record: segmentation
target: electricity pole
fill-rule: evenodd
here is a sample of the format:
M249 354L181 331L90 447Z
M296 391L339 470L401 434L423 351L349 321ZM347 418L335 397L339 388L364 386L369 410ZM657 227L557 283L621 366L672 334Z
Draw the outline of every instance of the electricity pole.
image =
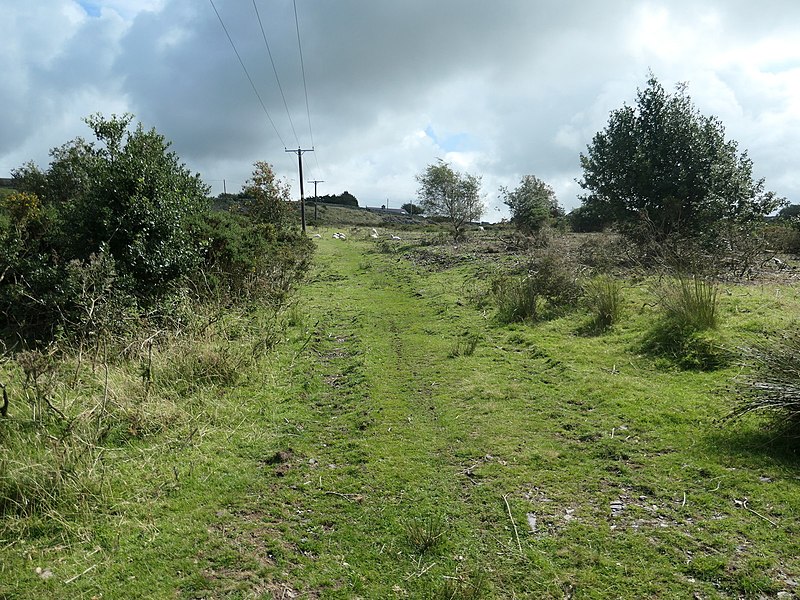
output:
M316 226L317 216L317 204L318 204L317 185L319 183L324 182L324 180L309 180L308 183L314 183L314 220Z
M297 150L293 150L285 149L285 152L297 153L298 159L300 188L301 219L302 233L306 232L305 210L304 197L302 156L302 154L306 152L313 152L313 149L301 149L299 146Z

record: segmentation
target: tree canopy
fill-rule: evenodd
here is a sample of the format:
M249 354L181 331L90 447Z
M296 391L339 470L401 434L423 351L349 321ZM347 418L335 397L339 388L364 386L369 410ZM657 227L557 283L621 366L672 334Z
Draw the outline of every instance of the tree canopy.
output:
M448 163L440 159L434 164L428 165L424 172L416 176L419 186L418 190L419 204L423 212L430 216L442 216L447 220L453 229L453 235L457 238L462 235L464 225L481 217L485 208L480 196L481 177L469 174L456 172Z
M197 175L192 175L169 148L170 143L154 130L145 131L140 124L130 131L132 114L107 118L94 114L84 120L94 133L97 141L93 144L77 138L51 151L52 161L44 172L30 162L13 173L21 190L35 194L53 217L44 245L64 259L86 261L91 255L106 252L112 257L121 282L144 296L163 289L173 280L189 272L198 262L196 247L184 226L188 218L206 209L208 188Z
M612 111L607 126L595 135L585 154L580 157L583 173L580 185L588 192L582 199L584 206L602 219L617 223L623 232L638 240L653 239L660 241L700 236L713 244L726 225L752 223L779 207L781 202L772 192L764 191L764 180L753 180L752 163L746 152L739 154L736 142L725 139L724 127L717 118L704 116L695 109L684 85L679 85L673 94L668 93L655 77L651 76L645 88L638 90L636 104Z
M254 163L254 167L251 177L242 188L240 203L236 207L239 211L248 215L256 221L263 224L270 224L279 230L288 227L292 219L292 214L289 203L290 199L290 186L288 182L277 177L271 164L264 161L258 161Z
M529 233L537 231L562 213L557 201L555 193L551 186L533 175L526 175L522 179L518 187L511 191L504 187L499 188L504 202L509 208L511 212L511 221L520 229Z

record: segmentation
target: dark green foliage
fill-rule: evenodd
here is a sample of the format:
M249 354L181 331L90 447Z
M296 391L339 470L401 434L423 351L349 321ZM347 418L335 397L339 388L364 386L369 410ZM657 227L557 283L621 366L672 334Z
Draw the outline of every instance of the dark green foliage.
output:
M404 210L410 215L420 215L423 213L422 209L419 205L412 203L405 203L400 207Z
M308 265L311 243L295 231L289 200L289 185L276 179L268 163L256 163L252 178L231 204L236 214L211 213L205 184L182 165L163 137L154 130L145 131L140 124L131 130L131 115L106 119L98 114L85 119L97 138L93 144L79 138L51 151L52 161L45 172L29 162L13 173L18 191L0 201L0 326L22 329L42 340L59 332L82 343L103 331L118 330L141 315L164 319L181 305L182 290L193 281L195 290L224 296L227 302L255 299L280 303Z
M530 233L538 231L544 226L551 223L563 213L559 206L553 188L533 175L526 175L521 181L518 187L511 191L504 187L499 189L504 201L511 211L511 220L521 231Z
M180 163L164 138L153 129L146 133L140 124L132 131L127 131L132 118L128 115L106 119L96 115L86 119L99 141L99 146L74 143L53 151L54 160L47 174L54 195L45 199L50 203L64 202L61 251L68 258L84 261L104 248L114 259L119 279L118 283L145 302L164 293L173 281L192 272L197 265L195 245L185 228L186 219L206 209L206 186Z
M190 227L192 234L199 242L203 263L202 276L197 279L201 296L211 296L221 300L225 304L237 304L251 299L279 305L302 277L310 263L313 246L309 239L301 234L298 229L279 229L270 223L259 222L240 212L215 211L200 216L191 222Z
M58 321L68 328L87 319L84 313L112 288L132 299L128 303L151 304L170 290L173 282L192 273L200 263L196 245L185 226L188 219L206 209L206 186L182 166L163 137L152 130L146 133L141 126L130 132L131 115L106 119L96 115L85 120L97 136L97 144L90 144L79 138L51 151L52 161L46 172L29 163L14 172L20 194L3 204L5 216L0 221L4 271L0 286L0 308L6 325L53 327ZM106 269L101 281L79 272L94 262ZM30 200L28 210L20 200L24 195ZM27 211L21 220L20 211Z
M610 215L606 214L602 205L587 202L571 211L566 217L572 231L581 233L594 232L601 232L612 223L612 219Z
M800 216L800 204L791 204L781 209L777 215L779 219L786 220L790 220L795 219Z
M341 194L327 195L316 197L310 199L323 203L334 204L339 205L357 207L359 206L357 198L346 190Z
M736 381L734 388L736 396L736 405L728 418L738 418L751 413L759 413L769 415L772 419L771 424L779 430L796 432L800 424L800 331L795 327L772 339L744 348L744 361L749 370Z
M753 181L752 162L745 153L739 154L736 143L725 139L724 128L718 119L701 115L694 107L684 85L669 95L655 77L651 77L646 88L638 91L636 106L625 106L612 112L607 127L595 136L581 160L584 173L581 185L588 193L583 199L583 205L601 220L612 220L628 236L638 242L647 243L702 237L707 248L719 248L725 233L721 225L728 223L743 225L756 224L782 203L773 193L764 191L764 180Z

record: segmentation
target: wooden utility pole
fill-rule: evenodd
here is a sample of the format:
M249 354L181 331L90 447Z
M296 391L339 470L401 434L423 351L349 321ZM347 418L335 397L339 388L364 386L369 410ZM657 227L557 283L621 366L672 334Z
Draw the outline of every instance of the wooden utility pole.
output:
M317 206L318 202L317 185L319 183L324 182L324 180L309 180L308 183L314 183L314 220L316 225L317 217Z
M302 232L306 233L305 209L304 200L303 173L302 158L302 154L306 152L313 152L313 149L301 149L299 146L297 150L293 150L285 149L285 152L297 153L298 158L300 189L301 219L301 224Z

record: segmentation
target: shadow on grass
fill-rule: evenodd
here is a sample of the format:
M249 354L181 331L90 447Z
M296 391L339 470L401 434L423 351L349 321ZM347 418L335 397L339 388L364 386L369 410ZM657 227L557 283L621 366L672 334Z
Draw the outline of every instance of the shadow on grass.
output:
M725 421L718 424L718 428L708 434L708 439L712 447L716 449L719 453L749 461L753 460L762 463L765 458L769 459L782 466L791 468L800 471L800 429L777 429L769 419L763 418L748 417L739 421Z
M730 365L733 358L730 352L720 343L719 335L713 330L698 331L689 327L682 326L666 319L660 319L653 324L646 334L636 350L651 357L666 359L682 369L696 371L713 371Z

